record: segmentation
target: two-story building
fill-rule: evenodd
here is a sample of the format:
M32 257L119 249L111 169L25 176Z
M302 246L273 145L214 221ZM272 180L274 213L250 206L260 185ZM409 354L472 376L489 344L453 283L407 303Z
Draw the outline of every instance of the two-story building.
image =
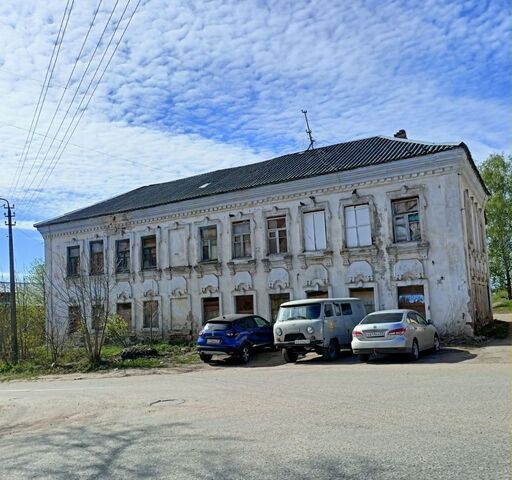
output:
M53 293L55 285L65 285L66 276L107 274L114 279L110 307L128 319L134 331L142 334L150 328L165 336L198 330L206 319L228 312L254 312L273 320L281 303L289 299L356 296L363 299L368 310L411 307L425 314L444 333L466 333L491 318L491 309L485 233L484 207L488 194L466 144L440 144L409 140L402 131L394 137L378 136L289 154L263 162L216 171L174 181L145 186L91 206L36 225L44 238L46 268L50 277L48 310L49 318L72 318L76 313L76 306L63 304Z

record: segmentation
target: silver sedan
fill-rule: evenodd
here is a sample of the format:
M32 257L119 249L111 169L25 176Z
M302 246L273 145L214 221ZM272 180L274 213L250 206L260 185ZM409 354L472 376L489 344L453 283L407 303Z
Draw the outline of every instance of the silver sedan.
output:
M440 345L439 336L435 327L431 322L424 319L422 315L412 310L396 309L375 312L368 315L353 329L351 346L354 353L359 356L361 361L368 361L372 353L407 353L412 361L418 359L421 351L428 350L439 351Z

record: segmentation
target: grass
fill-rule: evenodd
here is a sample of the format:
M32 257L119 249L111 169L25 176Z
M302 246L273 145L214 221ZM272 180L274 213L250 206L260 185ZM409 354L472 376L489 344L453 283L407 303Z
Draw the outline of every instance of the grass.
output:
M492 305L494 313L512 313L512 300L509 300L505 291L501 290L500 291L494 292L492 296Z
M125 360L121 360L120 355L123 348L115 345L104 345L100 363L94 366L89 363L83 348L70 348L65 350L57 362L53 363L49 354L43 346L34 350L30 359L21 361L17 364L12 364L0 360L0 382L16 379L27 379L49 374L78 373L111 370L116 369L169 367L187 365L198 363L199 359L193 344L183 342L174 344L158 343L151 345L158 351L158 357L154 357Z
M492 322L482 327L477 330L476 334L491 338L502 339L508 338L509 334L510 323L503 321L497 320L493 320Z

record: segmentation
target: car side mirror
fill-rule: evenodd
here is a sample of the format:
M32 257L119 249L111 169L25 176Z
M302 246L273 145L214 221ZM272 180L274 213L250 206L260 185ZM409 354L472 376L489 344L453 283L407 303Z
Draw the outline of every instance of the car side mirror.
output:
M427 324L432 325L433 325L433 323L429 318L427 321Z

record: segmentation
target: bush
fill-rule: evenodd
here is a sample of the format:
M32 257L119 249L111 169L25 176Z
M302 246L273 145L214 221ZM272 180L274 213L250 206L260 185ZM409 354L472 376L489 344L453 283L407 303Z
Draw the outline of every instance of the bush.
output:
M106 324L106 334L107 340L111 342L112 344L117 345L124 347L128 347L130 343L129 339L130 337L130 329L127 321L120 315L115 314L108 317Z

